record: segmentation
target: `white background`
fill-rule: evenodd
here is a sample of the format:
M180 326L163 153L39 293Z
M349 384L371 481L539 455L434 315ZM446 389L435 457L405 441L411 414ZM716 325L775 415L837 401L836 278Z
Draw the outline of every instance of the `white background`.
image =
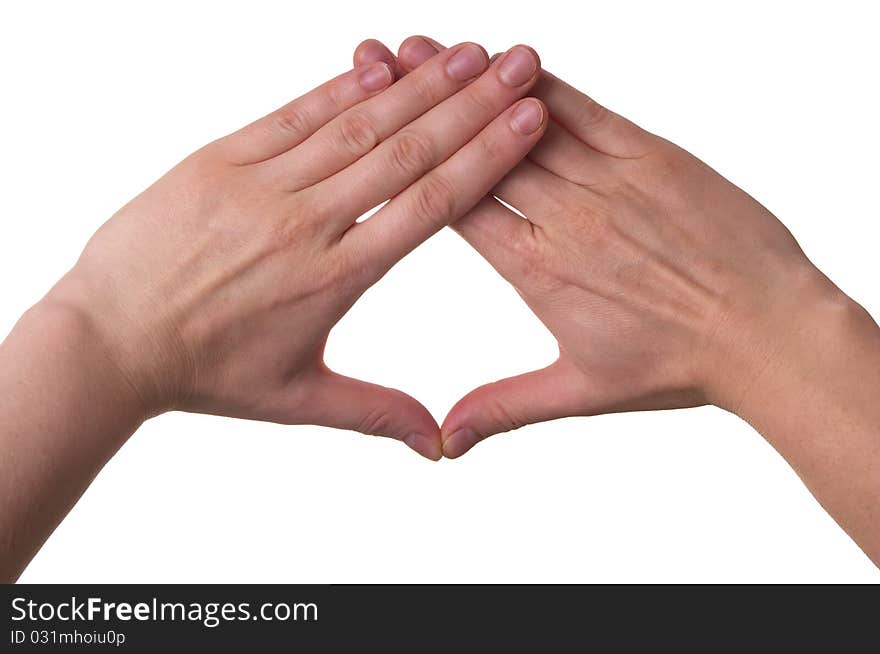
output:
M880 96L877 79L880 45L875 3L679 3L409 1L405 2L152 2L5 2L0 12L0 280L0 336L72 265L90 234L120 206L192 150L285 102L348 67L354 45L372 35L395 45L411 33L428 33L447 43L476 39L492 53L522 41L538 49L545 67L638 123L683 145L762 201L791 228L810 257L847 292L880 317L878 175ZM733 415L708 407L695 410L556 421L492 438L460 460L430 463L395 441L312 427L290 427L172 413L147 423L111 462L22 576L26 582L452 582L878 582L880 575L760 436ZM361 300L332 333L327 362L342 372L404 389L425 403L439 420L462 394L481 383L544 365L554 358L555 342L509 287L448 229L414 252Z

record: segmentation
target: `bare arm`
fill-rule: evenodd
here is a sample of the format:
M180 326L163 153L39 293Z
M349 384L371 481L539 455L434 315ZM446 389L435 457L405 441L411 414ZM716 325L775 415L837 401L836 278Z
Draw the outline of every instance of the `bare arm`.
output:
M733 411L753 425L791 465L823 506L879 567L880 565L880 329L867 312L841 293L829 289L828 294L812 300L805 298L806 306L789 318L794 328L775 353L761 362L762 367L738 398L719 399L719 404Z
M86 315L70 305L45 301L25 314L0 347L0 474L0 580L15 579L49 534L67 513L102 467L146 417L145 407L136 393L116 368Z
M787 229L763 206L683 149L642 129L545 72L534 91L548 106L552 119L546 135L525 160L492 191L525 215L526 221L489 197L453 227L509 281L559 341L560 357L547 368L482 386L460 400L441 425L445 456L459 457L484 438L527 424L566 416L687 407L711 403L736 413L755 426L788 461L827 510L875 562L880 566L880 330L870 316L812 265ZM401 45L397 64L403 72L416 70L444 48L434 41L411 37ZM377 49L362 53L361 64L376 58Z
M107 460L144 419L172 409L292 424L317 424L392 437L432 460L441 457L439 429L431 414L415 399L399 391L343 376L326 368L322 354L329 331L369 286L422 241L472 208L536 143L546 127L546 110L538 100L524 97L539 77L539 62L534 52L520 45L491 67L486 53L474 44L462 44L394 86L392 69L381 61L355 68L268 116L194 153L116 214L94 235L74 269L18 324L0 349L0 580L14 580ZM357 223L359 216L387 201L369 220Z

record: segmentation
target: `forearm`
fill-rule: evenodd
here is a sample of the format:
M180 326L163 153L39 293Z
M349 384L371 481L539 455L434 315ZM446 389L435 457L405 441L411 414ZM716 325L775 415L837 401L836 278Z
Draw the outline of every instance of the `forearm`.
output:
M27 312L0 346L0 393L3 409L0 413L0 581L13 581L82 494L96 474L146 417L137 395L114 365L94 331L88 317L72 306L46 299Z
M818 500L876 564L880 565L880 328L860 306L839 293L830 295L813 304L740 401L737 412L757 429L792 466Z

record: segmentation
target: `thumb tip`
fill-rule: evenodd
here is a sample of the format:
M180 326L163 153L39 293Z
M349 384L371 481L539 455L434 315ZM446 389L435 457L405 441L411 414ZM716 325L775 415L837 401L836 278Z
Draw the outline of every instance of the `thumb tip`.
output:
M468 427L461 427L454 431L449 436L442 440L442 450L445 457L452 459L458 458L467 452L481 440L478 434Z
M403 442L413 450L422 456L432 461L439 461L443 456L443 448L438 436L432 437L428 435L420 433L413 433L403 438Z

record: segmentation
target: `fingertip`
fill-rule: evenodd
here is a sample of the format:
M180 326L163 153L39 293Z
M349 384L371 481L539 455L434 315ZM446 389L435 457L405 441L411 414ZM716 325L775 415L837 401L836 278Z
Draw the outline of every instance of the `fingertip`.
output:
M517 43L516 45L506 51L511 52L514 50L527 50L531 54L539 68L541 67L541 55L539 55L537 50L536 50L531 46L524 43Z
M415 432L403 438L403 442L416 452L426 458L432 461L439 461L443 456L443 450L441 442L438 435L433 437L420 432Z
M382 90L391 85L394 80L394 75L390 66L385 61L379 61L368 65L360 67L357 72L358 82L363 89L369 93L374 93Z
M515 45L506 51L497 61L497 74L502 83L511 87L517 88L534 83L540 71L541 63L540 58L535 50L529 46L523 45Z
M424 405L405 393L397 391L406 403L400 407L401 415L407 414L406 422L409 426L401 429L398 433L408 434L400 439L408 446L422 456L433 461L439 461L443 456L440 428L435 419Z
M526 44L518 44L513 48L522 48L530 52L534 58L537 64L537 66L540 70L542 64L540 56L536 50L532 47Z
M512 109L510 122L512 130L524 136L530 136L535 134L546 127L548 111L545 104L540 100L536 98L529 97L518 102Z
M440 52L441 48L434 42L426 37L420 35L416 35L407 38L401 44L398 50L398 60L402 68L408 71L413 70L432 57Z
M488 61L489 60L489 56L488 52L485 48L485 47L478 43L474 42L465 42L469 45L474 46L480 49L487 60Z
M367 39L359 44L354 52L353 59L353 63L355 67L380 62L384 62L393 68L395 61L394 54L382 42L375 39Z
M444 46L432 38L424 35L421 37L425 39L439 51L437 52L444 50L446 46Z
M460 399L452 408L444 419L440 428L440 437L443 456L450 459L454 459L463 455L481 440L471 426L471 417L476 406L472 400L472 394Z
M453 459L458 458L467 452L482 439L474 431L466 427L462 427L450 434L442 443L442 448L443 454L446 458Z
M467 81L472 80L481 75L489 65L488 56L485 50L478 43L466 42L452 49L452 53L445 65L447 73L454 79L458 81Z

